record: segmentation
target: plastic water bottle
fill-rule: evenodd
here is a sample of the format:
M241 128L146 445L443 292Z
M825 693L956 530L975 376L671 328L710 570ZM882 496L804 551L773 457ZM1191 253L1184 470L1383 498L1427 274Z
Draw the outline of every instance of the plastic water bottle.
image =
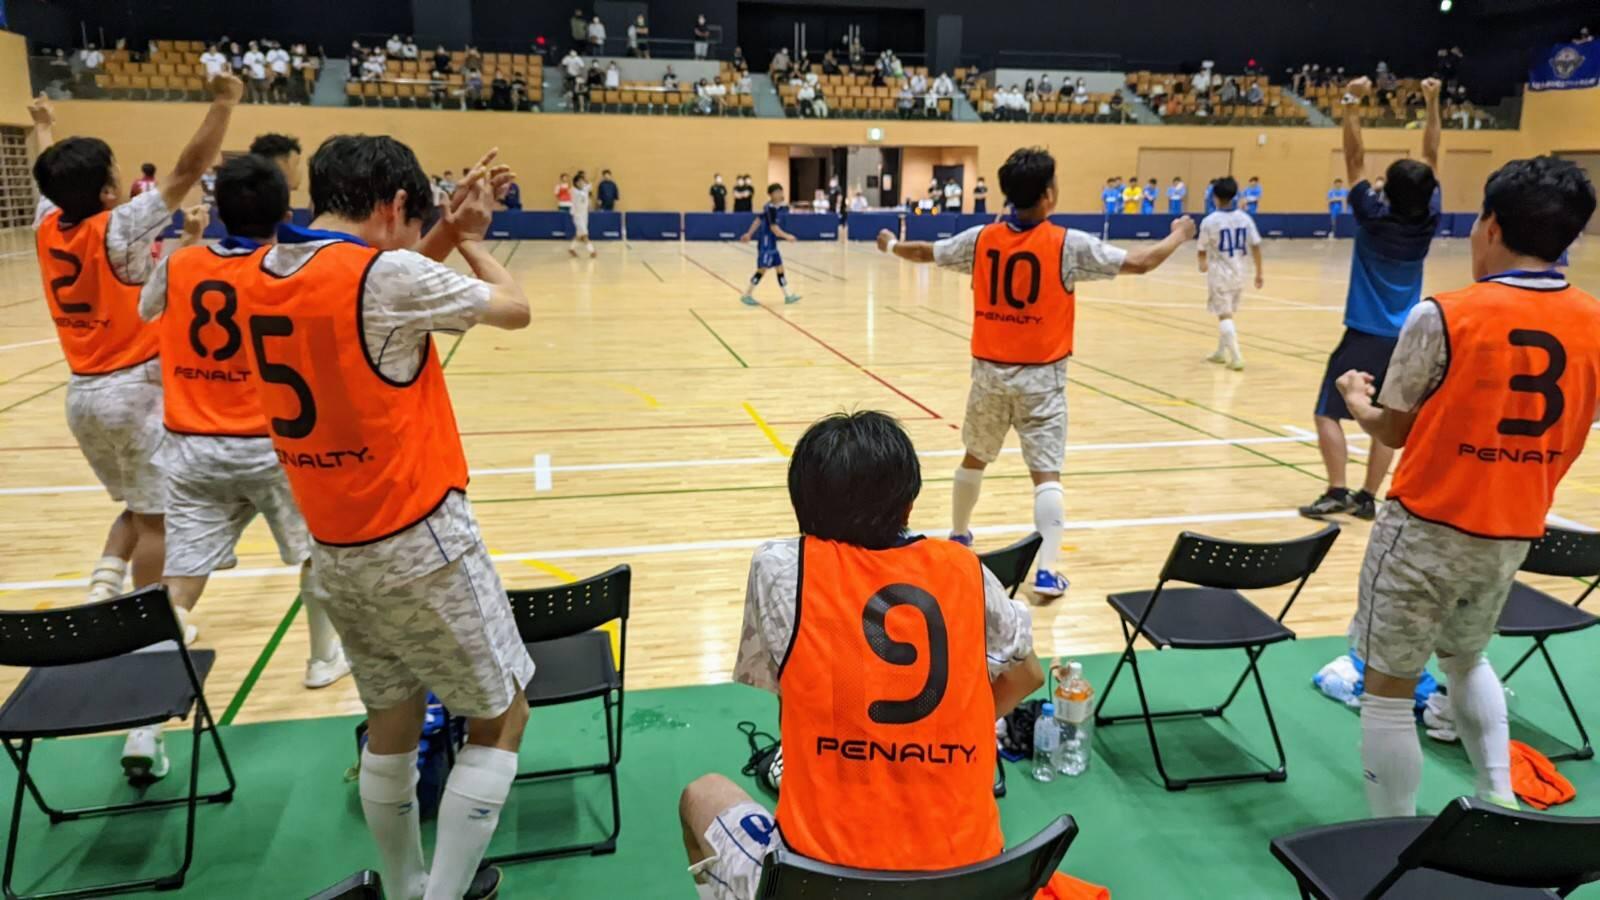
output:
M1034 725L1033 739L1034 743L1034 758L1033 775L1036 780L1043 782L1053 781L1059 757L1060 743L1059 729L1054 713L1054 704L1046 702L1042 707Z
M1093 688L1084 677L1081 662L1074 661L1068 664L1065 677L1058 682L1057 692L1060 703L1057 707L1062 745L1061 757L1056 771L1069 776L1080 776L1089 765L1093 726Z

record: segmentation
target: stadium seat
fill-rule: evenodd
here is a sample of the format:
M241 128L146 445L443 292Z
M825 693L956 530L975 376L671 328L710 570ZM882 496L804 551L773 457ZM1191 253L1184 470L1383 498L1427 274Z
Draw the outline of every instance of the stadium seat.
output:
M1020 586L1028 581L1034 561L1044 540L1037 531L1003 549L980 555L980 561L1001 583L1007 589L1009 596L1014 597Z
M347 100L347 105L354 106L358 106L362 104L362 86L360 82L351 81L346 83L345 88L345 93Z
M1322 900L1362 900L1381 897L1390 900L1528 900L1565 896L1580 886L1600 879L1600 819L1514 811L1463 796L1451 802L1434 818L1394 818L1367 820L1317 827L1271 840L1271 852L1295 878L1302 898Z
M0 665L29 669L0 709L0 743L18 771L2 882L6 898L19 898L12 888L14 862L20 841L22 804L27 793L52 825L93 817L184 807L187 813L182 863L171 874L52 893L44 896L81 896L181 887L193 858L197 804L230 801L237 784L202 689L216 657L214 651L188 650L165 587L151 586L107 601L49 610L0 612ZM36 741L154 726L193 716L189 779L184 796L72 809L51 808L30 771ZM226 777L227 788L211 794L198 793L202 736L208 732ZM158 649L165 642L174 649Z
M516 781L537 781L603 774L609 778L612 822L608 836L596 842L506 853L486 859L488 863L508 863L585 853L597 855L615 852L622 821L618 769L622 755L624 680L632 570L625 564L593 577L552 588L508 591L508 596L520 635L540 674L525 688L529 705L536 708L600 699L606 731L607 758L599 763L517 774ZM618 628L618 653L613 657L611 637L602 627L614 621Z
M896 872L865 870L832 865L806 858L783 847L767 855L755 894L758 900L810 900L823 897L833 900L878 900L896 897L914 897L920 900L965 900L982 897L986 900L1030 900L1050 879L1080 830L1072 816L1062 815L1026 841L993 859L960 868L930 872Z
M1519 581L1514 583L1497 625L1497 633L1504 637L1532 638L1534 643L1506 672L1501 681L1507 682L1535 652L1542 657L1579 734L1582 746L1574 750L1548 755L1552 761L1593 758L1594 754L1587 732L1545 644L1551 636L1585 630L1600 622L1600 618L1580 608L1600 583L1600 534L1548 527L1544 535L1533 543L1520 571L1543 575L1575 578L1588 582L1580 595L1570 604Z
M1184 531L1176 540L1154 590L1111 594L1107 599L1119 618L1127 642L1096 707L1096 723L1103 726L1139 720L1144 724L1158 772L1169 791L1181 791L1194 784L1257 780L1278 782L1286 780L1286 759L1257 662L1266 646L1296 637L1282 622L1339 535L1339 525L1330 525L1313 535L1275 543L1233 542ZM1254 678L1278 759L1275 769L1175 779L1167 773L1156 735L1154 720L1188 716L1223 717L1247 679ZM1244 650L1247 665L1222 703L1206 708L1151 712L1134 648L1141 637L1159 649L1169 648L1202 651ZM1132 670L1141 709L1139 713L1110 716L1103 713L1124 664ZM1238 592L1276 587L1290 584L1296 585L1275 619ZM1196 586L1167 589L1169 580Z

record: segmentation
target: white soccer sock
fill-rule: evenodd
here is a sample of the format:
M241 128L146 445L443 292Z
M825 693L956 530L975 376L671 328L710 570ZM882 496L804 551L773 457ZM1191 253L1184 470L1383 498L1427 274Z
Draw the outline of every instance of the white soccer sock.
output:
M969 532L972 513L979 499L984 470L959 467L955 470L952 488L952 534L964 534Z
M1236 327L1232 318L1219 319L1219 337L1221 349L1225 350L1232 359L1239 359L1242 355L1238 340Z
M306 610L310 652L310 658L323 661L333 661L341 648L340 637L326 613L318 603L302 599Z
M500 813L517 772L517 754L505 750L469 744L460 751L447 782L438 813L437 837L426 900L459 900L470 886L499 821Z
M1509 732L1508 717L1503 686L1492 666L1481 654L1470 656L1441 657L1440 666L1447 678L1451 706L1457 732L1477 775L1477 792L1481 798L1503 804L1516 802L1510 775Z
M88 591L88 598L90 602L106 600L123 593L129 561L112 555L106 555L99 560L92 571Z
M1387 698L1368 693L1362 696L1360 717L1362 738L1361 759L1364 770L1366 794L1370 810L1375 817L1416 816L1416 796L1421 782L1422 756L1413 713L1414 701L1410 698Z
M400 900L422 900L427 881L421 842L416 791L418 750L413 749L409 753L378 755L365 748L361 757L359 791L367 825L378 847L382 864L381 873L387 896Z
M1036 569L1054 571L1059 555L1064 522L1064 487L1057 481L1034 486L1034 523L1043 539L1037 558Z

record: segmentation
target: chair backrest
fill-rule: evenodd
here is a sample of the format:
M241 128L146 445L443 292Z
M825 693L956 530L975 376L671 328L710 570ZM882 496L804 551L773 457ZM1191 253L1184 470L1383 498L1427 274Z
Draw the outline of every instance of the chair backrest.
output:
M1547 526L1545 533L1541 538L1533 542L1528 555L1521 567L1523 571L1546 575L1590 578L1600 575L1600 532L1586 532Z
M115 657L164 641L181 639L181 633L165 587L157 585L148 587L101 602L50 610L0 612L0 666L47 667L77 664Z
M573 583L553 587L507 591L521 638L528 643L558 639L590 631L612 620L621 620L625 624L628 617L632 570L626 565L619 565L611 570Z
M1177 539L1161 574L1161 581L1175 580L1206 587L1246 590L1274 587L1306 579L1315 572L1340 533L1338 524L1330 524L1319 532L1287 541L1264 543L1242 542L1214 538L1185 531Z
M1396 869L1379 887L1390 887L1407 869L1428 868L1483 882L1516 887L1551 889L1563 895L1580 886L1600 879L1600 818L1564 816L1510 810L1463 796L1451 802L1400 855Z
M1013 597L1020 586L1027 581L1043 539L1037 531L1003 549L980 555L979 560L990 570Z
M892 872L855 869L818 862L782 849L768 855L756 893L757 900L812 900L823 896L831 900L880 900L887 897L914 898L918 900L1030 900L1055 872L1079 830L1072 816L1060 816L1032 838L992 859L961 868L932 872Z

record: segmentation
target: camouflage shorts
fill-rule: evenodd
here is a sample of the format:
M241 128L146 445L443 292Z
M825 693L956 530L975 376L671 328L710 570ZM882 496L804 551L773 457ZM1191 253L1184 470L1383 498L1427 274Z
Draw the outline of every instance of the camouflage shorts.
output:
M974 382L970 391L962 428L962 439L967 452L986 463L992 463L999 455L1009 430L1017 430L1025 463L1030 471L1058 473L1063 469L1067 426L1067 405L1064 391L1059 389L1030 393L1017 392L1000 386Z
M1489 643L1516 572L1528 553L1529 542L1471 537L1449 527L1414 517L1398 501L1385 502L1373 527L1360 573L1358 609L1348 632L1352 649L1377 671L1400 678L1419 676L1434 651L1450 655L1478 654Z
M310 537L282 469L278 469L270 478L248 481L224 478L195 478L181 473L169 480L166 520L166 557L164 573L168 576L202 576L237 565L235 547L247 526L258 513L265 519L277 543L280 558L286 565L299 565L310 555Z
M163 400L158 363L151 362L148 380L136 380L118 372L117 382L99 386L69 385L66 401L68 426L88 463L113 500L122 503L135 513L159 515L165 511L167 479L153 460L166 434L162 423Z
M340 634L362 701L370 709L389 709L426 690L434 692L452 713L474 718L495 718L521 699L521 691L534 676L534 665L519 635L505 591L481 541L454 560L418 577L396 578L390 560L378 552L363 556L362 548L328 548L315 544L308 590L327 613Z

